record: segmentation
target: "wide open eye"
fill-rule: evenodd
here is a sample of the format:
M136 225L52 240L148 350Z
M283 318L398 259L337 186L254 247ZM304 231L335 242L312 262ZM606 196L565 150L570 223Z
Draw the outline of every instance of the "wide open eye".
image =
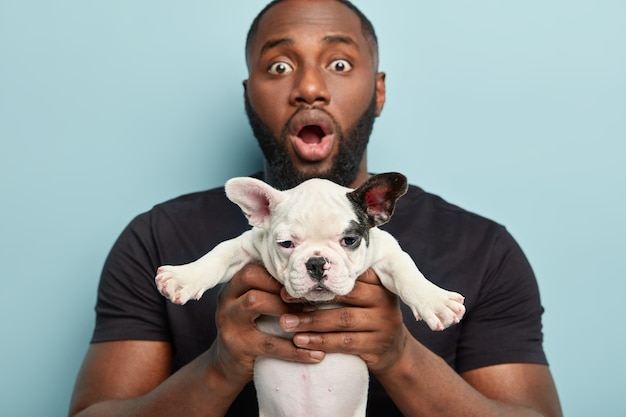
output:
M279 241L278 244L282 247L287 249L294 248L295 246L292 241L288 240L284 240L286 241Z
M281 62L276 62L270 65L267 72L273 75L280 75L289 73L293 71L293 70L292 66L285 62L279 61Z
M346 60L342 59L339 59L332 61L329 66L331 70L335 71L336 72L347 72L351 70L352 69L352 65Z
M354 249L358 247L362 239L358 236L346 236L342 238L341 242L342 246L352 249Z

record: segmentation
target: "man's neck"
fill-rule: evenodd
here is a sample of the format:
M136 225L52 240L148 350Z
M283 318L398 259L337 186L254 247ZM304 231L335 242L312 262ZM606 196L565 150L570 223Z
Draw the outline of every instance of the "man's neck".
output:
M282 181L277 181L275 175L270 168L266 162L264 165L263 180L268 184L276 188L281 188ZM365 163L361 163L362 166L357 175L354 181L350 184L345 186L352 188L356 188L364 182L371 176L367 170Z

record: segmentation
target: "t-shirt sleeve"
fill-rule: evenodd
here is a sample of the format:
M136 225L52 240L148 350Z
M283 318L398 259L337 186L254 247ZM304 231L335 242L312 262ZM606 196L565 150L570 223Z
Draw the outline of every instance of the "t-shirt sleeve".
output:
M159 263L158 251L151 233L150 214L146 213L137 217L129 224L116 241L105 262L99 283L96 307L96 324L91 343L118 340L169 340L170 336L164 298L159 293L154 282L155 271Z
M506 363L531 363L548 364L543 350L542 315L544 310L541 304L536 278L526 257L511 235L503 227L494 239L487 261L487 265L479 293L461 323L461 335L457 352L457 371L461 372L485 366Z

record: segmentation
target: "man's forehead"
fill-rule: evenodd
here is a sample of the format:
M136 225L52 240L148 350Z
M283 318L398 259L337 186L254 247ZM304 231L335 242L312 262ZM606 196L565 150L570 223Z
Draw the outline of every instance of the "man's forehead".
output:
M255 37L255 46L251 49L265 48L273 43L280 42L293 41L303 36L316 36L318 41L337 41L357 44L366 41L363 35L360 20L354 12L344 5L334 0L324 1L309 1L293 0L278 3L265 13L259 22L258 32Z

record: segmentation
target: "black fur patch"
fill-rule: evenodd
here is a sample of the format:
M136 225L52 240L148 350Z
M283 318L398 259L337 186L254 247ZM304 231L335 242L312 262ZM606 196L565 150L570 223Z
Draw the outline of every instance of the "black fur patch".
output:
M348 200L349 200L358 219L358 223L353 221L353 223L358 224L362 228L368 229L374 227L374 223L373 223L372 219L364 209L363 205L359 202L352 198L351 198L351 193L347 193Z
M347 229L343 233L344 236L355 236L359 238L365 240L365 244L369 247L370 239L369 230L371 226L364 225L363 223L352 220L349 225ZM358 247L358 245L354 248Z

